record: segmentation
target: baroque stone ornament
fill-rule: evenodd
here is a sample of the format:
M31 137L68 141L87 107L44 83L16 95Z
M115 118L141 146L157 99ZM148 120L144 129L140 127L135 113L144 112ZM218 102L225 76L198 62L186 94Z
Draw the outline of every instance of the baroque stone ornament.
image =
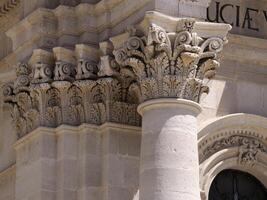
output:
M30 132L39 126L56 127L62 124L77 126L83 123L88 123L100 125L106 122L112 122L139 126L141 119L136 110L138 103L128 98L130 93L129 88L129 83L120 77L116 77L111 74L106 74L103 68L108 67L105 62L99 62L99 66L89 58L72 57L72 51L58 46L53 53L42 50L35 50L31 58L29 63L19 63L16 69L17 77L14 82L7 83L3 88L4 102L11 107L11 114L18 136L21 137ZM79 53L83 55L82 48L78 45ZM91 47L81 46L87 50ZM100 60L106 60L105 57ZM104 71L100 72L101 68Z
M198 34L193 31L195 22L193 19L180 19L176 32L168 32L161 27L153 23L149 27L147 33L143 35L138 35L138 31L131 31L131 35L123 45L123 46L114 50L115 59L121 69L129 69L135 77L135 87L139 88L142 101L150 99L166 97L172 97L186 99L198 102L201 94L204 92L208 92L208 88L205 84L205 79L209 79L213 78L219 65L217 54L223 50L223 45L227 42L225 38L216 37L204 38L199 37Z
M224 138L215 142L211 145L207 147L203 150L203 155L200 155L200 162L201 162L209 157L215 153L221 150L228 148L238 147L238 153L239 163L243 165L248 165L253 166L257 160L257 154L260 152L267 153L267 147L260 141L254 138L239 135L236 135L225 138Z
M174 19L154 13L147 13L142 23L129 29L126 33L113 37L99 45L100 49L84 44L76 44L73 50L62 47L56 47L49 51L38 49L34 50L30 59L25 63L19 64L17 68L17 78L11 83L5 84L3 92L5 102L11 106L11 112L19 137L23 136L39 126L56 127L62 124L67 124L76 126L85 123L90 123L100 125L106 122L112 122L140 126L141 118L137 113L137 106L141 103L150 99L165 97L186 99L198 102L203 92L208 92L208 88L205 83L214 76L219 65L218 56L226 42L225 36L229 30L228 26L215 25L222 27L222 34L212 33L200 37L195 30L196 22L192 19L176 18ZM161 20L149 21L152 15L168 21L175 20L170 22L171 27L175 24L176 30L168 28L163 28L154 22L159 22L162 26ZM206 31L206 24L199 24Z

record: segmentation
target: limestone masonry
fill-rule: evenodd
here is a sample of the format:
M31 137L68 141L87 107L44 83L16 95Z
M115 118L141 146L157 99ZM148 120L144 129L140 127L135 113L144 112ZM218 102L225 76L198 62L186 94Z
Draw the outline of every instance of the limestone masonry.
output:
M0 82L1 86L0 105L0 200L186 200L267 200L267 13L267 1L263 0L252 3L248 0L230 1L226 0L39 0L0 0Z

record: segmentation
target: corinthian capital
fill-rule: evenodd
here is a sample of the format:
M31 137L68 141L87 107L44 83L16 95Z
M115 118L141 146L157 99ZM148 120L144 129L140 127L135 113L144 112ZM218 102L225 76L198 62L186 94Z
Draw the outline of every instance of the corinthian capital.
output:
M129 69L133 72L137 84L140 90L142 101L157 98L164 98L169 97L186 99L198 102L201 94L208 91L208 87L205 84L205 79L210 79L214 77L219 64L218 55L223 49L223 45L227 42L226 35L230 28L228 25L218 25L200 22L196 22L194 19L178 18L173 18L155 13L149 13L143 22L138 26L136 31L132 31L113 38L111 40L115 49L113 52L116 62L119 64L121 69ZM211 33L211 29L217 29L221 31Z

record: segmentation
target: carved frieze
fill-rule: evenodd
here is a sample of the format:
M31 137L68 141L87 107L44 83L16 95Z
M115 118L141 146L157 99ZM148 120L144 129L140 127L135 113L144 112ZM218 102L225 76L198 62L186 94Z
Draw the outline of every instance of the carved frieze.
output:
M200 155L200 162L204 161L206 159L217 152L224 149L238 147L238 159L240 164L253 166L257 160L257 155L260 151L261 152L267 153L267 146L259 140L254 138L245 136L238 135L234 135L232 136L223 138L214 142L214 143L208 146L202 151L202 155Z

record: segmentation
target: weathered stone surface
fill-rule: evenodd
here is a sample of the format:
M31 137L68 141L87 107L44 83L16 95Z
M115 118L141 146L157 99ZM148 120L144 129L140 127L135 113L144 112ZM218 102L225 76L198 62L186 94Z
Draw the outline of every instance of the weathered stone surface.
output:
M124 0L93 1L89 0L73 1L21 0L17 6L7 11L0 19L0 72L1 86L7 82L4 92L5 97L0 97L1 102L6 101L11 105L13 119L12 123L6 105L1 105L0 116L0 200L56 199L139 200L139 192L141 198L160 199L200 199L207 200L209 188L214 177L223 169L234 168L251 173L267 187L266 170L266 119L258 116L250 116L242 114L228 115L233 113L244 112L267 117L266 100L266 63L266 40L236 35L228 35L228 44L221 53L221 46L213 41L211 59L203 60L199 58L209 51L207 47L204 52L197 52L204 42L215 36L221 45L225 39L229 26L197 21L204 20L209 1L177 0L141 0L128 1ZM143 123L143 128L152 129L153 133L145 134L141 145L141 132L140 125L141 118L136 111L138 104L151 98L151 93L146 99L138 87L148 79L155 79L158 85L152 89L153 81L146 85L156 94L153 98L164 97L180 97L193 100L192 94L178 96L175 90L178 79L184 83L192 76L203 85L206 92L209 87L209 94L196 95L195 101L203 107L203 111L197 119L176 109L167 110L158 109L159 114L148 114L151 121ZM142 61L145 67L143 75L139 80L133 67L119 61L114 52L126 49L127 58L134 58ZM251 15L251 27L261 23L264 31L264 5L259 1L253 5L261 4L259 16ZM202 68L205 72L205 78L185 73L188 66L193 66L194 70ZM186 44L187 48L174 58L162 59L160 55L168 53L172 54ZM252 36L262 37L262 32L246 32L248 17L243 31ZM196 140L196 122L203 128L199 134L199 141ZM167 84L161 84L165 76L174 76ZM200 190L197 185L197 171L200 166ZM200 165L197 165L197 141L198 143ZM169 192L178 188L189 193ZM146 60L140 59L140 52L150 58ZM191 121L191 126L181 123L181 118L186 121ZM179 19L174 17L195 17L199 19ZM185 26L184 22L193 23L192 28ZM179 44L175 46L175 39L180 35ZM176 68L183 69L180 74L175 72ZM168 150L175 146L176 154ZM11 0L1 0L0 6L5 3ZM188 38L185 44L181 45L181 40ZM161 13L152 12L145 13L149 10L155 10ZM135 46L142 44L145 50ZM171 70L160 71L167 66ZM169 124L174 121L178 127ZM222 120L216 118L227 115ZM131 54L134 48L137 55ZM180 64L173 65L178 59ZM235 33L241 33L234 27ZM140 163L142 172L139 176ZM51 127L46 129L37 126ZM222 14L226 14L227 6ZM157 192L157 188L165 192ZM162 131L157 130L162 125ZM142 64L138 62L138 69ZM170 118L171 113L176 113Z

